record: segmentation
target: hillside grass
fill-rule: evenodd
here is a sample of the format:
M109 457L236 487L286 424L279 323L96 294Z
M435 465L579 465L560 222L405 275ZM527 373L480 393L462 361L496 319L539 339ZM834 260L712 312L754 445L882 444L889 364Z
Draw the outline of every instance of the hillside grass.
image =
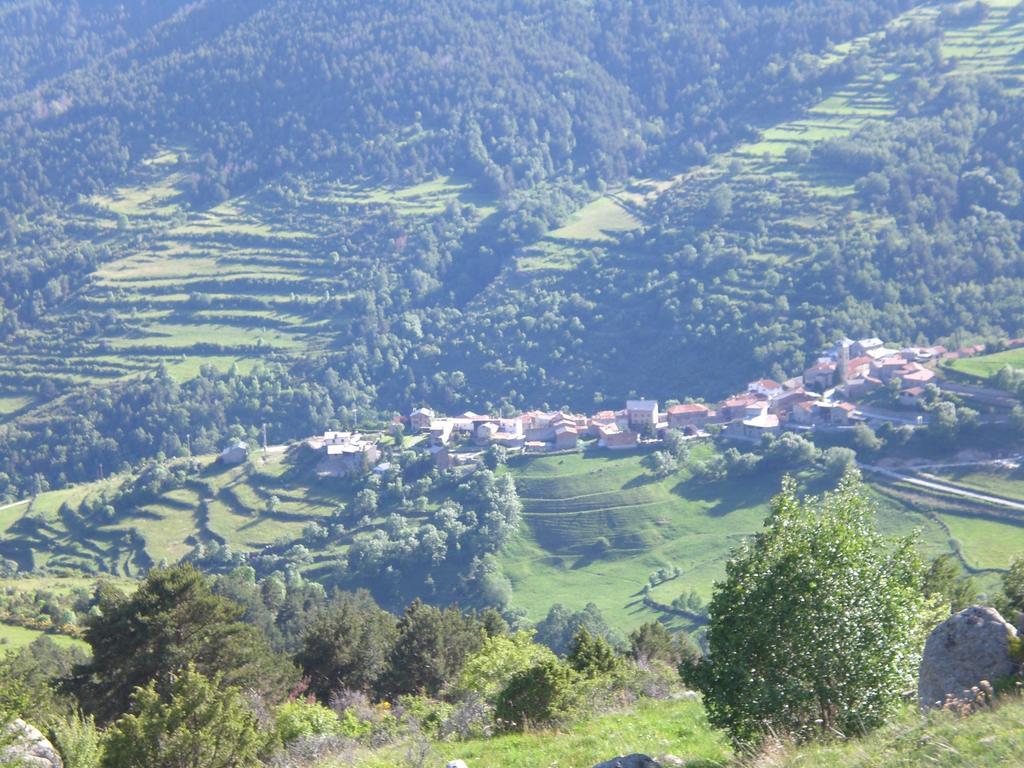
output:
M443 765L447 760L462 759L472 768L534 768L552 766L559 768L587 768L620 754L638 752L656 756L672 754L689 761L687 765L707 767L726 764L732 753L722 735L710 729L706 721L702 705L696 700L668 702L646 701L627 711L609 713L590 718L558 731L539 731L460 742L431 744L430 764ZM362 768L390 768L407 765L408 745L362 754L355 763ZM327 763L322 768L341 768L342 763Z
M1016 368L1024 368L1024 347L991 354L949 361L946 366L959 373L981 380L986 380L997 373L1001 368L1008 366Z
M650 574L664 568L679 567L681 575L652 589L650 596L663 605L692 590L707 601L731 551L762 526L771 497L779 490L781 470L709 484L696 481L685 467L667 478L657 478L643 466L647 450L620 452L599 450L512 459L504 470L513 476L524 508L520 532L499 555L499 562L513 586L513 605L537 621L557 602L574 611L593 601L613 626L624 633L649 620L659 620L670 628L695 631L700 622L692 616L661 612L643 604L643 590ZM340 505L351 503L355 489L349 482L315 476L316 456L292 452L259 457L237 467L223 467L212 456L200 457L201 471L182 487L121 513L115 520L66 515L61 507L78 508L84 501L113 491L128 478L126 474L49 493L0 511L0 528L6 532L0 544L7 556L30 553L31 564L59 573L135 578L152 565L180 560L197 544L228 544L234 551L249 552L300 540L307 525L332 515ZM926 557L959 551L968 566L982 570L978 581L984 590L998 589L999 573L1024 546L1024 530L1014 518L994 518L990 508L871 478L869 484L877 504L877 526L886 535L916 534ZM315 552L310 571L343 559L354 536L380 526L390 510L382 508L366 527L350 530ZM811 470L797 475L805 492L820 493L834 481ZM691 460L707 459L717 448L706 443L691 448ZM269 513L270 498L277 496L276 511Z
M792 768L807 766L818 768L929 768L933 766L983 768L1024 765L1024 740L1021 735L1024 724L1024 702L1012 700L968 717L958 717L948 712L934 712L924 717L909 711L897 721L864 738L793 748L763 758L756 763L760 768Z
M722 576L729 552L762 527L770 499L779 489L781 472L764 472L740 481L733 479L707 485L694 480L687 469L659 480L643 467L644 451L618 453L594 451L580 454L532 457L510 463L523 504L524 530L499 557L505 573L513 583L515 606L524 609L532 620L540 620L554 602L576 610L593 601L615 626L626 631L655 618L674 628L692 630L698 627L688 618L662 614L644 605L642 591L651 573L668 566L680 567L681 575L655 588L650 596L669 605L676 596L694 590L706 600L710 597L714 582ZM954 544L940 522L912 500L891 496L882 484L870 485L877 510L876 524L883 534L893 536L917 535L921 549L929 558L953 550ZM991 530L981 526L963 531L958 545L971 552L984 552ZM820 493L831 481L812 471L798 477L806 493ZM994 523L1007 542L1024 544L1020 531L1012 525ZM711 445L700 445L692 451L693 460L705 459L715 450ZM598 555L594 544L603 536L611 546Z
M1024 701L1010 699L968 717L958 717L947 711L921 714L909 705L895 721L866 736L802 745L774 744L755 757L735 755L722 734L708 726L702 706L698 701L643 702L630 709L593 716L558 730L548 730L461 742L435 742L430 745L426 764L443 765L447 760L464 759L470 768L535 768L540 765L561 768L587 768L619 755L637 752L657 758L674 754L689 768L861 768L932 768L936 766L987 768L1024 765ZM379 768L415 765L408 743L359 754L353 764L365 768ZM326 762L321 768L340 768L341 762Z
M41 631L18 626L0 623L0 655L8 651L16 651L29 645L40 637L45 635L61 646L72 647L85 651L89 650L88 644L76 638L54 633L45 633Z

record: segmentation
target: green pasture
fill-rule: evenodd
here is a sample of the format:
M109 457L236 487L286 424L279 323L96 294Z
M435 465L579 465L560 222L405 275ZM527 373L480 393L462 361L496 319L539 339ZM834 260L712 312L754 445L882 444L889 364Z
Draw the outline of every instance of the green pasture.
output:
M45 633L41 631L28 628L0 623L0 654L10 651L16 651L29 645L44 634L61 646L75 647L88 651L89 647L84 641L64 635L53 633Z
M612 239L613 234L636 229L642 224L631 212L628 207L617 195L610 193L597 199L576 211L561 228L550 231L546 236L551 239L562 241L607 241Z
M949 528L953 538L960 542L962 554L967 563L977 569L1006 569L1014 558L1024 556L1024 520L1019 521L1018 525L984 518L944 514L942 518Z
M997 373L1002 368L1008 366L1016 368L1024 368L1024 347L1021 347L996 353L968 358L963 358L951 361L945 365L956 371L978 379L986 380Z
M18 412L27 408L35 402L35 397L31 395L13 393L11 394L0 394L0 420L4 417Z

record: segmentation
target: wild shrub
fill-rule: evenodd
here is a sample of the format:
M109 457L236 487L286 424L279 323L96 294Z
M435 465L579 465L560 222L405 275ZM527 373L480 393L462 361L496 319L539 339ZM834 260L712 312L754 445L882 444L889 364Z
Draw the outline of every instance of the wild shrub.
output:
M501 729L511 731L522 731L531 726L550 726L566 720L578 709L580 675L563 662L556 660L545 660L513 677L499 695L495 710L495 719Z
M710 723L727 730L738 744L758 743L766 734L787 734L799 739L825 734L862 732L880 725L898 708L902 692L913 688L926 624L935 618L922 591L924 569L911 539L888 542L872 528L872 507L855 473L841 479L838 488L820 499L800 500L793 480L787 477L761 533L737 551L727 565L726 579L717 585L710 608L708 635L709 656L684 668L685 677L703 692Z

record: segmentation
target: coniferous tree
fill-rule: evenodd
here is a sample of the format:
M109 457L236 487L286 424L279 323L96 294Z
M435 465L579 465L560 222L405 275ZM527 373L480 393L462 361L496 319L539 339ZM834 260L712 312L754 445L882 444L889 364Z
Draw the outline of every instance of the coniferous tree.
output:
M213 594L206 579L190 564L154 570L130 597L105 591L100 600L97 615L90 618L84 637L92 649L92 661L76 668L72 683L87 708L101 721L109 721L126 710L134 690L154 682L160 691L165 690L175 675L191 664L199 674L221 674L225 682L272 696L282 695L298 677L295 668L285 657L275 654L257 628L241 622L242 609L225 598Z

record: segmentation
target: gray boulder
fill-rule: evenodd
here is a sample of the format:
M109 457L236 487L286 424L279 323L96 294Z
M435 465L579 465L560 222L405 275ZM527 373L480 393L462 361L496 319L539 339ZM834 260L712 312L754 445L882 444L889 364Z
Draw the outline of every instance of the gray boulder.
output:
M446 768L468 768L467 764L461 759L458 759L447 762Z
M11 745L0 750L0 764L11 763L19 768L63 768L63 762L53 745L44 737L40 731L22 720L18 719L13 721L7 728L8 732L15 737L15 742Z
M983 681L993 683L999 678L1013 674L1017 667L1009 653L1009 638L1017 636L1017 630L992 607L972 606L952 616L934 629L926 642L919 673L918 694L920 705L924 708L942 706L948 695L958 699L974 699L970 689Z
M594 768L661 768L660 763L648 756L636 753L626 756L621 756L594 766Z

